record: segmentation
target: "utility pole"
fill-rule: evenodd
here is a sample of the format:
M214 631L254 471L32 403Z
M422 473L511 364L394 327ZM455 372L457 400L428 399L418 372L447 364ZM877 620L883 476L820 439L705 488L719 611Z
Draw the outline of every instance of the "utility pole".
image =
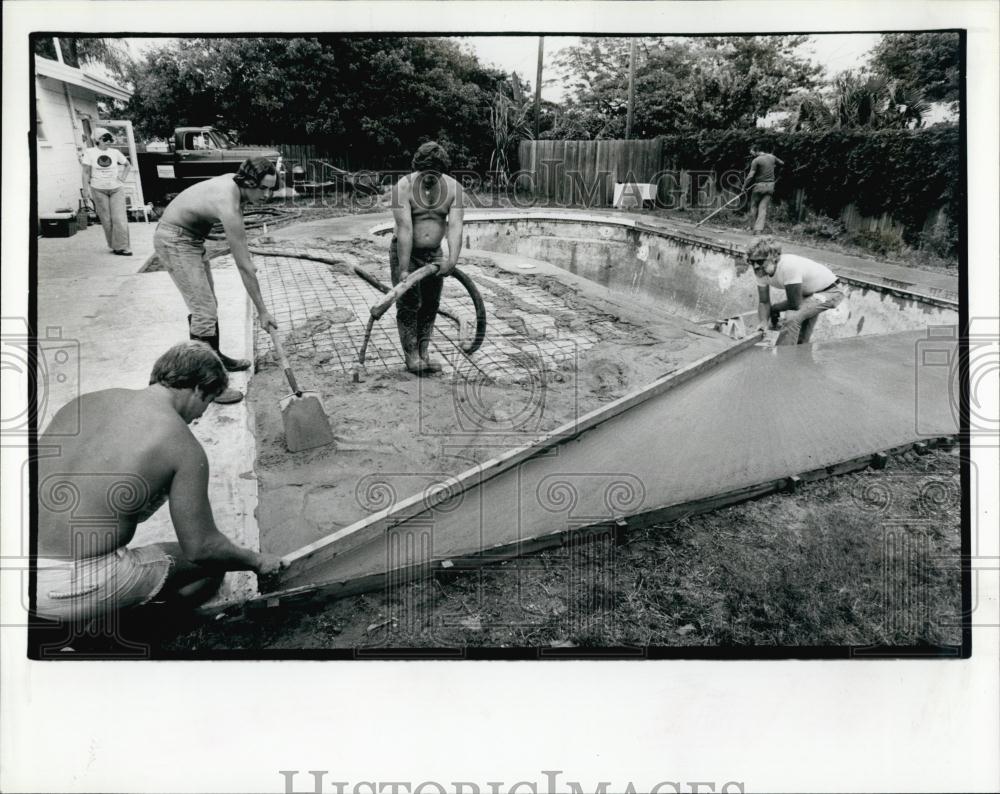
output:
M544 37L539 35L538 55L536 77L536 83L534 103L534 138L537 142L540 132L540 96L542 80L543 66L543 55Z
M626 141L631 138L634 110L635 76L636 49L637 45L636 38L632 38L630 42L628 85L628 94L627 115L625 137Z

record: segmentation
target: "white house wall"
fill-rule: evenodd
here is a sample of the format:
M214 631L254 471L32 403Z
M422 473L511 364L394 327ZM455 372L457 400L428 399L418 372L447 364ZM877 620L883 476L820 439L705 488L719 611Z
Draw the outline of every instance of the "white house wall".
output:
M62 208L78 209L83 178L79 159L84 143L82 127L74 128L63 83L52 78L38 77L36 81L37 108L44 140L39 137L37 148L37 166L38 212L40 216ZM95 121L98 117L97 97L92 93L76 87L70 87L70 96L80 125L85 117Z

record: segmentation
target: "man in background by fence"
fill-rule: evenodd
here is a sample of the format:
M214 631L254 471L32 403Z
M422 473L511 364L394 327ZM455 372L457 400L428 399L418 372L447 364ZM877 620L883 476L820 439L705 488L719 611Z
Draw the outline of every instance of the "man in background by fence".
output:
M751 147L752 160L749 171L743 185L744 192L752 186L749 204L748 218L755 234L762 232L765 228L768 207L774 193L776 180L775 165L784 165L784 162L772 154L766 152L762 144L758 143Z

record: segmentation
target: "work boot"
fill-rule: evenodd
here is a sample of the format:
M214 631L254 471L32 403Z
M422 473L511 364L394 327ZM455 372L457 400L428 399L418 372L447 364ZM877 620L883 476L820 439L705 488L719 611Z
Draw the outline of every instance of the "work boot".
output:
M229 372L234 372L245 371L251 367L251 361L244 359L232 359L216 349L216 353L222 362L225 368Z
M428 351L429 345L429 339L422 341L419 345L419 357L422 363L424 372L429 373L440 373L443 367L438 363L430 359Z
M224 391L214 398L214 402L221 404L230 404L239 402L244 398L244 394L240 391L231 387L227 387ZM192 333L189 337L193 340L203 342L209 345L216 354L222 361L222 358L218 351L218 336L199 336ZM223 359L224 367L225 363Z
M213 402L221 404L231 404L240 402L244 398L244 394L240 391L231 387L227 387L223 392L214 398Z
M405 367L407 371L419 375L426 371L425 363L420 354L420 348L416 328L411 324L399 319L397 313L397 325L401 346L404 356Z
M221 335L218 321L216 321L214 338L216 343L213 348L216 352L228 372L235 372L248 370L252 362L246 359L233 359L222 353L219 349L219 342Z
M406 370L412 374L421 375L425 373L426 369L424 361L420 358L418 354L412 353L404 353L404 358Z
M251 361L244 359L234 359L227 356L220 351L219 346L220 333L218 321L216 321L214 334L209 336L200 336L196 335L190 331L190 327L192 315L188 314L189 334L190 338L206 342L216 353L222 362L225 369L229 372L245 371L251 367Z

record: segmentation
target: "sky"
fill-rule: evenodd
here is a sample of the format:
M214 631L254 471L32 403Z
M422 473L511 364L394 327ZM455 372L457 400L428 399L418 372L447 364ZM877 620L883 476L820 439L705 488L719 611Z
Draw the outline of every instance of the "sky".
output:
M534 85L537 66L538 36L513 37L502 36L498 37L465 37L460 40L472 49L483 63L508 72L514 71ZM828 34L811 36L809 42L803 46L803 53L810 55L827 69L828 76L832 77L841 71L860 66L866 55L880 38L879 34ZM542 98L557 102L563 97L561 82L552 68L553 57L559 49L576 44L580 37L545 36L544 53Z
M515 71L534 87L537 64L538 36L506 36L486 37L459 37L460 42L473 51L484 64L493 66L507 72ZM813 35L803 47L803 53L811 56L825 67L830 78L844 70L858 67L878 40L880 34L835 34ZM562 81L553 67L555 54L561 49L579 43L579 36L545 36L544 51L542 98L558 103L563 98ZM133 51L140 52L163 43L164 39L131 39Z

